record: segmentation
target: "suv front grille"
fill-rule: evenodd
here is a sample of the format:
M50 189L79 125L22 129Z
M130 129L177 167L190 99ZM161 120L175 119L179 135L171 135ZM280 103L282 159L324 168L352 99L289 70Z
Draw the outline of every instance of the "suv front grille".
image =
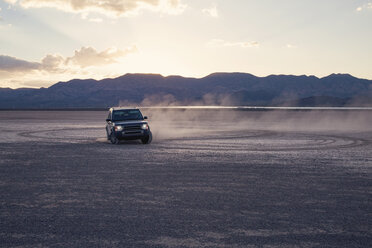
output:
M141 125L127 125L129 126L124 126L123 129L125 133L141 133L142 129L141 130Z

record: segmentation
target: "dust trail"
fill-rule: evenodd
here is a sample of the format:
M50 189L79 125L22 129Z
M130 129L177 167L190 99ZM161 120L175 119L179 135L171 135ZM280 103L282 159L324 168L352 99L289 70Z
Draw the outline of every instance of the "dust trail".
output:
M163 139L193 137L209 135L225 135L229 132L260 130L282 131L319 132L334 132L338 131L349 132L368 132L372 131L372 111L364 110L366 111L348 110L344 111L322 110L295 111L291 110L265 111L244 111L236 109L224 108L214 108L200 109L192 107L193 108L143 108L142 112L149 116L150 124L156 139Z
M286 131L295 131L312 132L316 131L323 132L341 131L348 132L359 132L370 131L372 128L370 124L372 120L372 108L364 107L344 107L340 108L324 107L317 107L313 108L309 107L302 108L294 107L263 107L233 106L231 99L225 95L221 94L206 94L199 100L177 100L172 94L158 94L146 96L140 103L130 103L122 100L119 104L129 106L138 106L144 114L148 116L155 140L164 139L194 137L207 135L217 135L222 136L229 132L259 130Z

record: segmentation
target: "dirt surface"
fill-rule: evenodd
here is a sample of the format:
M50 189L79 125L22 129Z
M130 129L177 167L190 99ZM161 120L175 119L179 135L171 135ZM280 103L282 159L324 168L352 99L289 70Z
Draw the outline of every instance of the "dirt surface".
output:
M310 112L244 112L224 113L216 111L158 112L147 110L154 138L149 146L136 141L124 142L113 146L105 139L104 122L107 112L79 111L0 111L0 247L291 247L372 247L372 126L372 113Z

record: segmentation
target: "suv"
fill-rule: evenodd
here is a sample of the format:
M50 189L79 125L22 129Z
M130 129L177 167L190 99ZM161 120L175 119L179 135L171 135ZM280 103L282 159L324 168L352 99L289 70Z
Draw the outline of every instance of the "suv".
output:
M107 117L106 122L107 122L106 127L107 139L113 144L118 144L120 140L131 140L140 139L143 144L149 144L152 140L152 134L149 127L146 116L143 116L140 110L136 108L111 108Z

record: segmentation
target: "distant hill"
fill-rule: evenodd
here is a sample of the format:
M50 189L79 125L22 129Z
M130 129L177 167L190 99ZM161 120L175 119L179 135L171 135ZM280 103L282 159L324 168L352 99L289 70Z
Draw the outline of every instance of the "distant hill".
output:
M187 78L179 76L171 76L165 77L155 74L127 74L117 78L98 80L89 79L85 80L76 79L66 82L59 82L48 88L32 89L23 88L19 89L0 88L0 109L36 108L103 108L121 105L240 105L263 106L372 106L372 80L360 79L347 74L333 74L323 78L312 76L272 75L265 77L258 77L245 73L214 73L203 78Z

